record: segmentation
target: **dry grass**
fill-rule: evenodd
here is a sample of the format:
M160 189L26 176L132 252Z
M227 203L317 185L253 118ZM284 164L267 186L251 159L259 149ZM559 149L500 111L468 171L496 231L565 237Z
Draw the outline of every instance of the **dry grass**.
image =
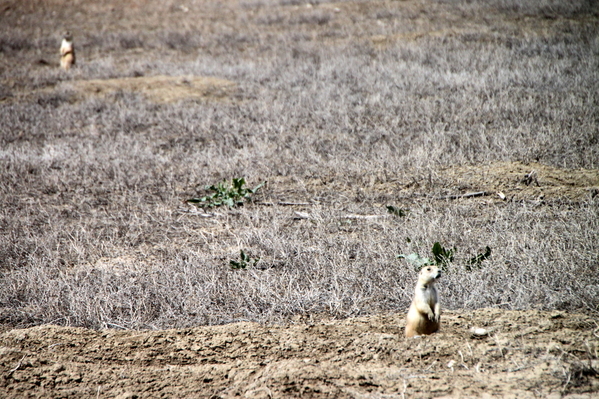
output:
M599 303L597 197L558 197L502 202L471 200L448 202L403 195L423 193L434 195L463 190L456 181L438 179L439 170L451 166L535 161L555 167L597 169L599 156L599 53L597 8L586 2L432 2L315 2L311 8L300 2L192 2L186 9L160 2L121 8L100 1L74 10L59 5L10 2L0 18L0 187L0 303L4 322L19 325L49 323L95 327L156 328L224 323L235 320L280 321L297 314L314 313L339 317L405 309L411 294L415 270L395 258L398 253L428 253L434 241L458 249L457 257L440 286L446 308L499 306L511 309L560 309L598 312ZM91 80L160 76L209 76L234 82L237 88L225 101L208 97L175 103L156 103L131 87L82 98L77 90ZM257 198L260 202L309 201L313 205L301 207L253 205L205 218L189 212L183 202L207 184L242 176L252 184L269 181ZM78 13L86 18L68 20L79 44L78 68L68 75L57 68L56 44L65 17ZM242 249L261 259L256 268L233 271L228 264ZM494 253L479 271L467 272L463 263L488 245ZM394 218L385 213L387 203L412 209L408 218ZM372 220L348 219L350 213L382 215ZM294 220L294 210L311 213L311 219Z

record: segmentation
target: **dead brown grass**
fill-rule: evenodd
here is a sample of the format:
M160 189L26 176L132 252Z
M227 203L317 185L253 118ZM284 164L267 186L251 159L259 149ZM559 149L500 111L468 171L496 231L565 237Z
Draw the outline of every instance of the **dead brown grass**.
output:
M400 253L429 253L434 241L457 249L456 259L440 286L444 306L451 308L561 309L597 313L599 302L597 195L599 146L597 13L588 3L534 2L316 2L311 7L299 2L203 2L201 7L144 1L121 4L95 2L67 8L60 3L11 2L1 11L0 106L0 305L3 322L17 326L46 323L91 327L160 328L224 323L237 320L281 321L302 313L343 317L406 309L409 302L415 270L395 257ZM204 185L243 175L251 184L269 181L254 203L240 209L195 213L183 201L198 194ZM68 75L57 68L57 40L66 20L78 46L78 67ZM254 269L231 270L229 260L238 258L240 248L261 259ZM493 257L473 272L464 263L487 246L493 248ZM452 201L436 200L441 195L487 190L490 196ZM411 210L407 218L389 216L384 205L400 206ZM282 201L310 203L296 206L266 205ZM534 169L538 178L526 184L523 176ZM366 220L347 216L355 214L377 216ZM498 190L507 195L507 202L494 197ZM297 220L295 211L309 215Z

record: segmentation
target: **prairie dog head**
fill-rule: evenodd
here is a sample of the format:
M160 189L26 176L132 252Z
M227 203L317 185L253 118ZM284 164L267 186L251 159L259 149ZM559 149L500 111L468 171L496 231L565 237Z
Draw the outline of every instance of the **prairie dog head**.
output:
M420 269L418 283L424 285L430 285L435 283L441 276L441 270L436 266L426 266Z
M63 35L63 41L66 42L71 42L73 41L73 37L70 31L66 31Z

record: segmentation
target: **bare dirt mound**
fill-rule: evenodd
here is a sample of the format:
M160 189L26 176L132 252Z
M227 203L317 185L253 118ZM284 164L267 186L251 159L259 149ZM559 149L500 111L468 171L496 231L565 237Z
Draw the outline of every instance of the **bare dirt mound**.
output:
M388 398L395 397L527 397L572 395L579 398L590 397L599 390L599 365L596 360L599 346L599 327L596 321L584 315L559 312L513 311L481 309L473 312L445 312L442 332L424 338L408 339L403 338L403 315L383 315L339 321L303 321L287 326L265 326L249 323L166 331L101 331L51 326L11 330L0 335L0 396L8 398L41 397L247 397L251 398L290 397ZM470 331L472 327L484 328L487 333L477 337Z

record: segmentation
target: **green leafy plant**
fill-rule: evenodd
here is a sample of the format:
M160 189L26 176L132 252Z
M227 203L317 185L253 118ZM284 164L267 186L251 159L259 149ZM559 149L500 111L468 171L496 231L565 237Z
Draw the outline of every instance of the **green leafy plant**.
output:
M412 253L408 255L402 254L398 255L397 257L401 259L405 259L414 266L415 270L418 271L424 266L431 265L433 264L430 259L425 257L421 257L418 253Z
M447 264L453 261L456 248L448 249L444 248L439 242L435 242L432 248L433 258L422 257L417 253L413 253L408 255L402 254L398 255L398 258L405 259L414 266L417 272L424 266L431 265L435 265L440 266L443 271L447 271Z
M248 255L242 250L240 250L240 260L238 261L234 260L230 260L230 264L233 269L245 269L249 266L254 266L259 262L260 258L253 258Z
M467 271L472 271L474 267L479 268L480 270L482 262L490 257L492 252L490 247L486 245L485 250L485 251L486 252L477 254L477 255L469 260L465 267Z
M456 247L449 249L443 247L439 242L435 242L432 248L432 258L423 257L416 253L412 253L408 255L402 254L398 255L397 258L405 259L414 266L415 270L418 271L424 266L433 265L439 266L443 271L447 271L448 264L454 262L454 255L456 251ZM468 272L473 271L475 267L481 269L481 263L491 256L491 248L486 245L484 253L480 253L470 259L465 267ZM406 242L412 242L408 237Z
M408 215L409 209L404 209L396 207L391 205L387 205L386 207L388 212L393 215L401 217L404 217Z
M434 257L435 263L438 265L445 265L451 262L453 262L454 258L454 254L457 248L448 249L444 248L439 242L435 242L432 248L432 252Z
M202 207L216 207L225 205L231 207L242 205L245 200L251 201L251 195L255 193L261 187L266 183L263 182L252 189L244 187L246 183L244 178L233 178L231 184L230 184L225 180L215 185L207 186L204 188L213 192L212 194L199 198L188 199L187 202L195 204Z

